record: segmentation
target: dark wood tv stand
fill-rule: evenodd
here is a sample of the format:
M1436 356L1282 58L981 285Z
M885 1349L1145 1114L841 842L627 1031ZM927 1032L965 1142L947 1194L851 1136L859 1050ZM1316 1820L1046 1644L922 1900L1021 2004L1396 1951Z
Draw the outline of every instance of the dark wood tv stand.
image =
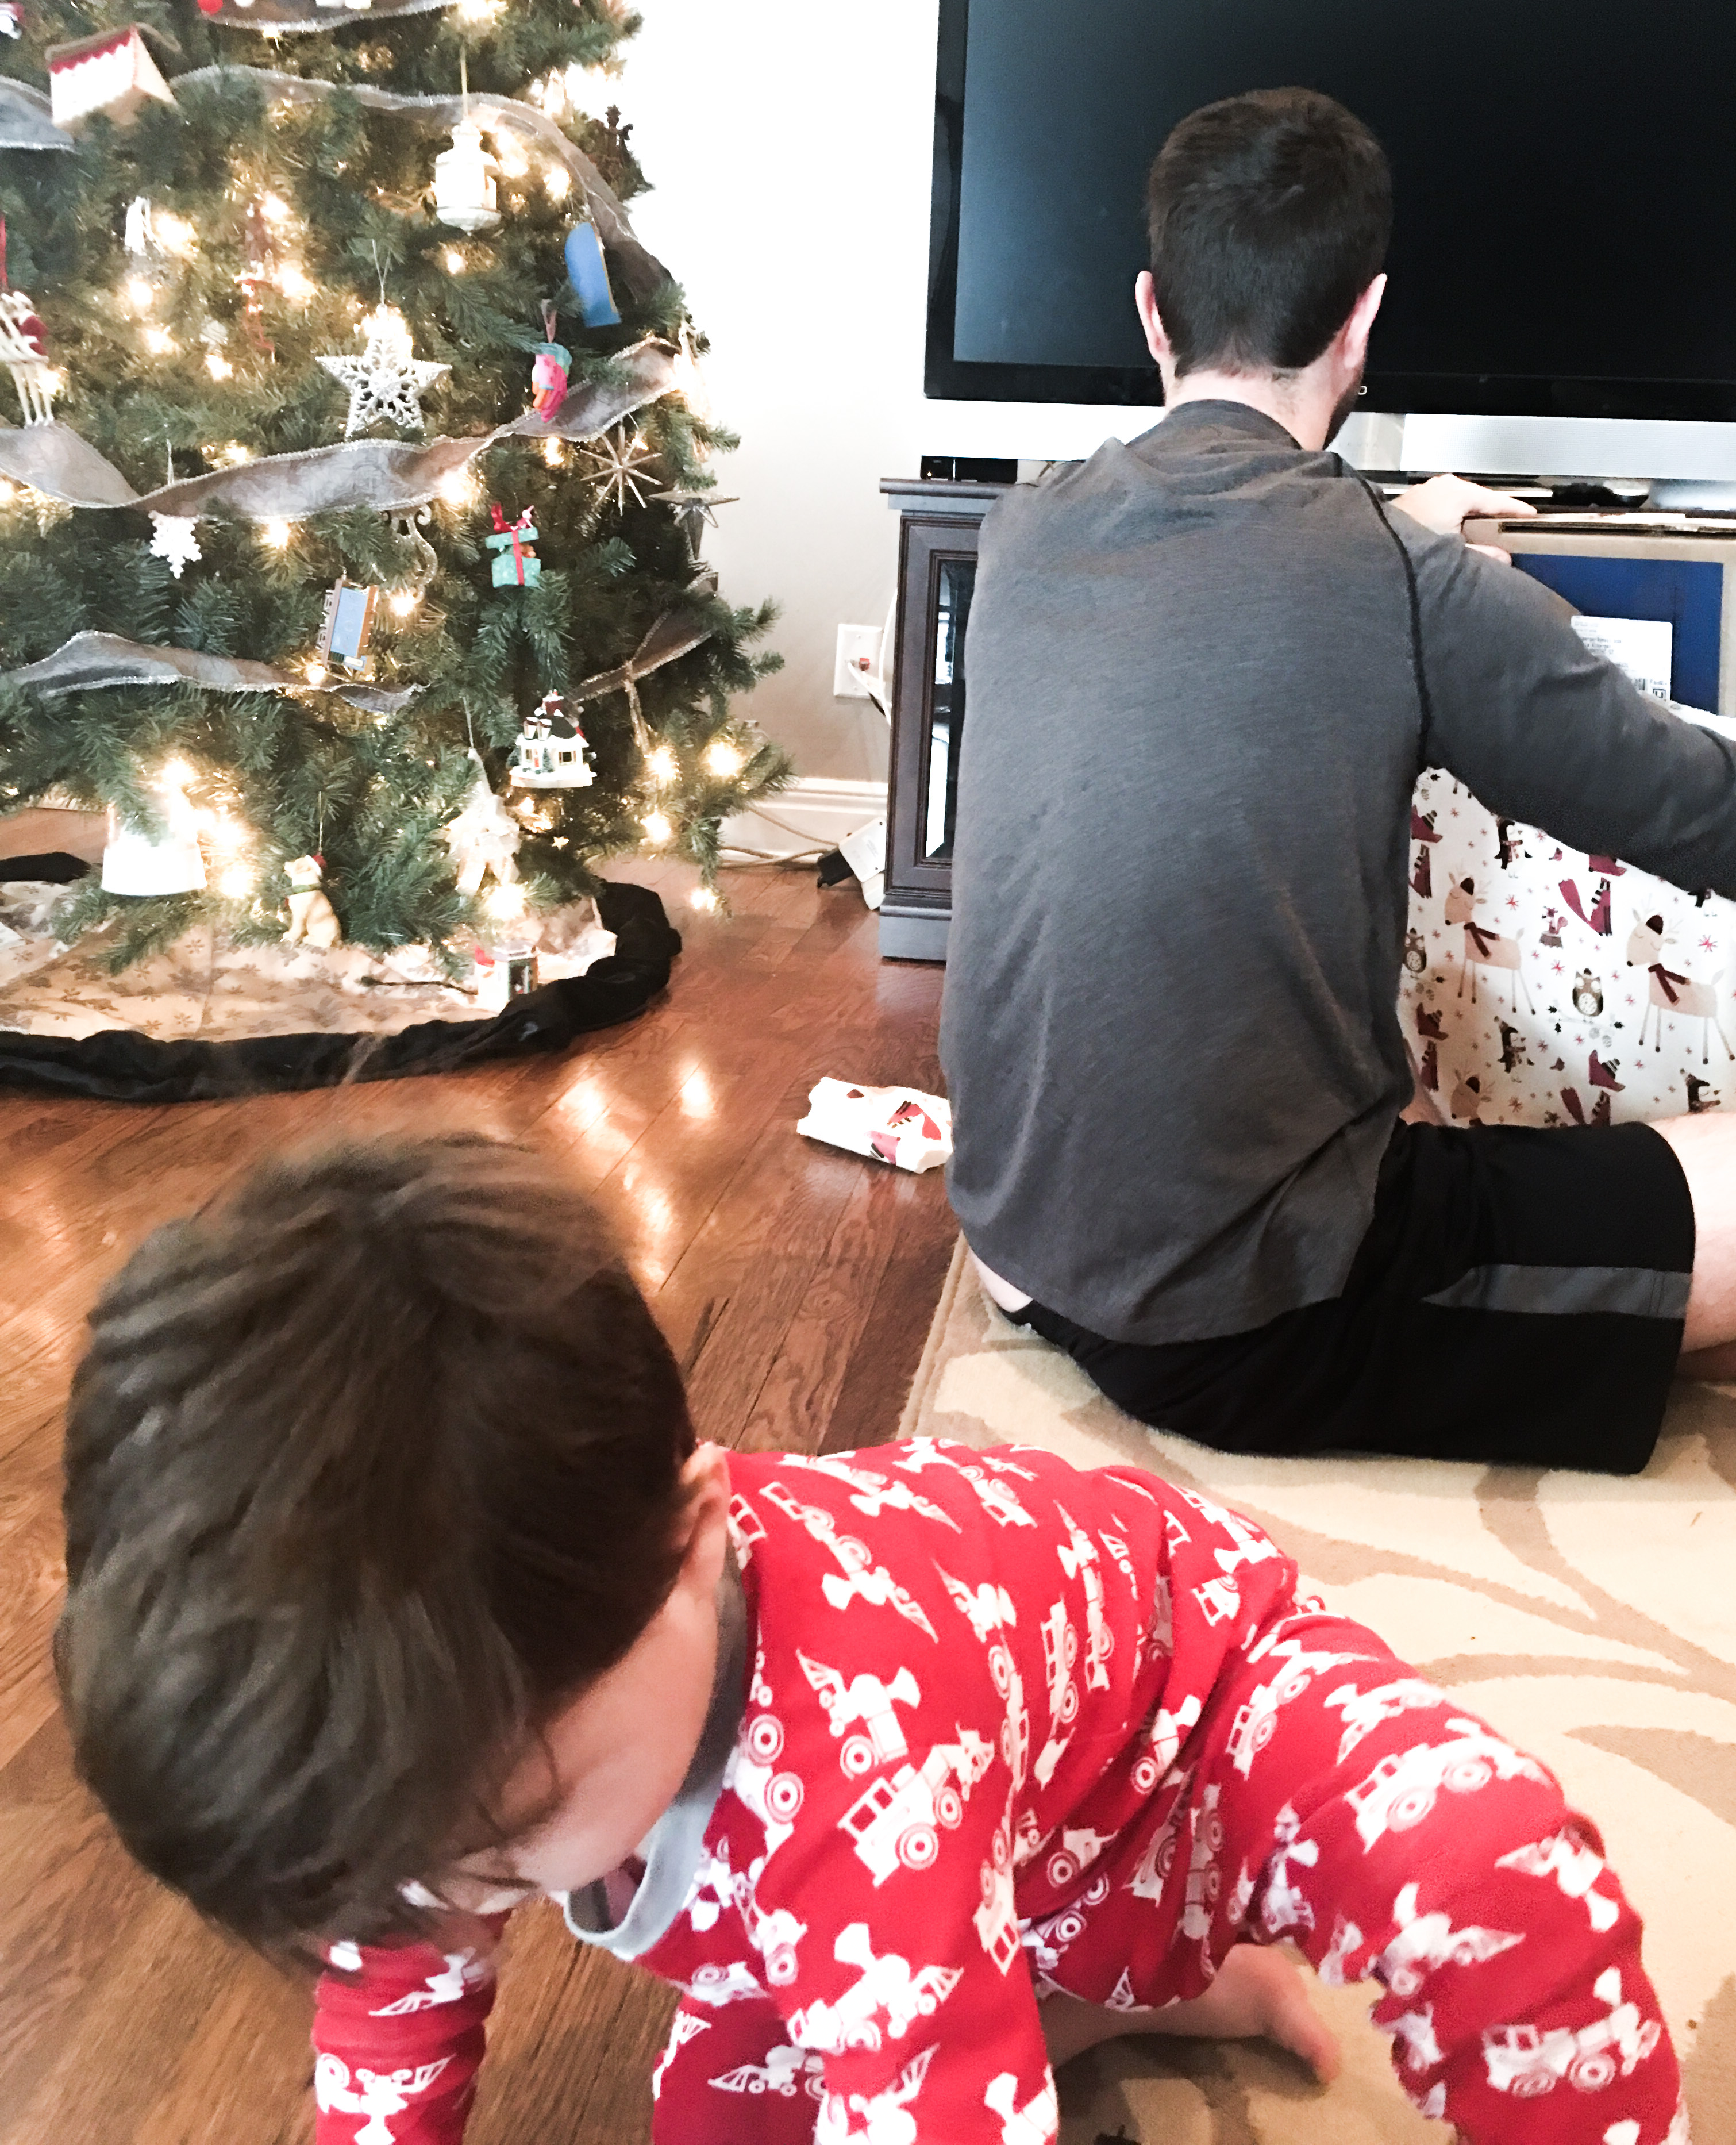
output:
M951 914L951 874L959 744L965 710L964 639L974 580L981 520L1005 486L991 484L887 479L879 488L901 517L885 888L880 910L879 944L882 958L943 962Z

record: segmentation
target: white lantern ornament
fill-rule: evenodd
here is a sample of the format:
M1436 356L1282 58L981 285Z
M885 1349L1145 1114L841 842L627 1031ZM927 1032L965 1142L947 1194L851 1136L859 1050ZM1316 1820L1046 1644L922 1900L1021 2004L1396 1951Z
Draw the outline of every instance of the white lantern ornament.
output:
M472 236L500 223L494 159L483 149L481 128L466 116L454 127L451 146L436 157L434 168L435 214L439 221Z

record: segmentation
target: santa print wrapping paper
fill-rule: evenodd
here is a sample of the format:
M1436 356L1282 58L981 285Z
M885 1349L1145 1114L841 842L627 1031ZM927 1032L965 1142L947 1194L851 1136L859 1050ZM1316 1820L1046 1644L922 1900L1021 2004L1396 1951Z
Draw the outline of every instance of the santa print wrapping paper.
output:
M1410 898L1400 1001L1401 1024L1422 1081L1446 1121L1455 1124L1598 1125L1695 1113L1736 1102L1736 905L1710 893L1684 892L1612 858L1573 850L1542 831L1495 814L1447 773L1427 770L1414 792L1409 853Z

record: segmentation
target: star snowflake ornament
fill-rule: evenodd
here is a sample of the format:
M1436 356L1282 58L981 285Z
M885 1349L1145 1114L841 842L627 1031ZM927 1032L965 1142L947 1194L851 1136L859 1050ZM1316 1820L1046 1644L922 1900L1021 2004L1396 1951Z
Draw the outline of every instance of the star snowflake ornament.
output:
M425 423L420 404L420 394L450 368L446 365L414 359L410 329L395 309L382 305L364 320L365 348L361 355L320 355L317 362L350 391L350 402L345 431L346 439L384 417L401 430L423 430Z
M187 565L203 557L196 535L196 519L152 513L153 535L150 549L152 555L168 561L172 576L179 580Z
M599 485L599 498L606 502L613 493L616 510L624 513L627 493L631 490L636 505L644 506L648 495L639 480L644 466L657 456L638 434L629 434L624 426L618 435L604 435L592 444L598 465L584 474L584 480Z

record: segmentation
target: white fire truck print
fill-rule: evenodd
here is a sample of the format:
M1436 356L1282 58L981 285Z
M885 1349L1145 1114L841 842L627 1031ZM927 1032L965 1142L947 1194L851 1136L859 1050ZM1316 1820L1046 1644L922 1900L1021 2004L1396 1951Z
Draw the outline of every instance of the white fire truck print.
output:
M877 1889L901 1868L919 1871L932 1868L938 1854L940 1832L958 1829L971 1792L992 1763L992 1747L972 1731L962 1730L959 1743L933 1745L918 1769L905 1763L891 1778L878 1777L838 1822L853 1842L856 1856L869 1869Z
M1444 1710L1452 1702L1439 1687L1417 1678L1403 1678L1362 1692L1349 1682L1327 1695L1321 1702L1326 1709L1341 1710L1346 1725L1337 1754L1337 1763L1343 1764L1368 1734L1385 1722L1410 1711Z
M1420 1887L1414 1882L1405 1885L1394 1900L1393 1918L1400 1931L1380 1955L1377 1969L1393 1994L1406 2000L1421 1992L1430 1971L1450 1964L1466 1967L1489 1960L1522 1943L1523 1935L1470 1925L1454 1929L1449 1914L1441 1911L1419 1914Z
M889 1606L938 1642L938 1636L924 1610L883 1566L875 1565L867 1545L856 1537L838 1535L833 1515L822 1507L808 1505L775 1481L764 1487L765 1499L800 1525L834 1557L843 1576L827 1573L821 1580L822 1594L831 1606L843 1611L858 1599L874 1606Z
M841 1672L810 1659L798 1650L797 1658L828 1719L833 1736L844 1738L839 1761L845 1775L858 1779L876 1768L907 1757L908 1744L894 1705L913 1707L921 1704L921 1690L908 1667L900 1666L889 1685L871 1674L858 1674L847 1684ZM849 1736L846 1731L858 1722L863 1732Z
M1215 1781L1206 1789L1193 1817L1193 1833L1178 1936L1205 1944L1209 1938L1214 1911L1222 1880L1216 1862L1226 1839L1225 1826L1216 1810L1221 1789Z
M1221 1576L1194 1588L1194 1595L1209 1624L1215 1625L1236 1615L1240 1607L1240 1587L1234 1575L1241 1565L1257 1564L1276 1557L1280 1554L1276 1545L1250 1522L1193 1492L1183 1491L1181 1496L1211 1524L1228 1535L1232 1547L1214 1550ZM1173 1550L1178 1534L1182 1542L1191 1539L1171 1515L1171 1538Z
M810 1469L826 1475L852 1488L851 1505L868 1518L878 1518L885 1510L911 1512L958 1532L962 1531L957 1520L939 1506L902 1482L893 1482L888 1476L829 1456L812 1456L788 1454L780 1456L780 1464L789 1467Z
M1070 1533L1069 1545L1057 1546L1057 1555L1068 1580L1081 1578L1085 1590L1087 1632L1085 1681L1087 1690L1107 1690L1111 1686L1106 1665L1113 1650L1113 1635L1105 1613L1104 1590L1097 1549L1072 1515L1057 1502L1056 1510Z
M755 1999L768 2001L768 1992L748 1968L738 1959L725 1963L708 1962L696 1968L686 1986L686 1993L696 2001L719 2008L734 2002Z
M395 2145L396 2135L385 2118L401 2114L445 2072L452 2058L446 2057L415 2067L401 2068L383 2075L358 2066L353 2077L348 2066L335 2054L322 2053L317 2057L314 2076L315 2098L319 2111L365 2117L369 2119L355 2132L354 2145Z
M1191 1769L1169 1776L1163 1784L1175 1789L1174 1799L1162 1821L1155 1828L1147 1840L1142 1858L1128 1885L1137 1896L1153 1900L1161 1899L1166 1889L1174 1859L1178 1823L1184 1812L1186 1799L1193 1776Z
M1312 1904L1290 1876L1291 1863L1312 1869L1318 1863L1320 1847L1318 1840L1299 1839L1302 1822L1293 1805L1286 1803L1274 1820L1275 1851L1268 1861L1269 1879L1261 1909L1261 1919L1268 1935L1275 1937L1288 1929L1315 1928L1316 1918Z
M1355 1812L1357 1829L1367 1850L1390 1831L1407 1831L1422 1822L1434 1809L1441 1789L1457 1794L1473 1794L1495 1779L1527 1779L1547 1786L1549 1778L1541 1766L1490 1734L1478 1721L1451 1717L1446 1724L1454 1739L1441 1744L1421 1744L1383 1759L1361 1783L1346 1791L1345 1799Z
M1584 1903L1593 1932L1606 1933L1618 1924L1620 1909L1616 1901L1593 1889L1608 1865L1591 1849L1564 1830L1540 1841L1527 1844L1497 1859L1496 1867L1512 1869L1541 1879L1553 1879L1564 1896Z
M1540 2030L1530 2023L1505 2027L1485 2033L1482 2044L1490 2088L1525 2099L1545 2095L1564 2081L1571 2088L1587 2093L1603 2090L1619 2077L1628 2077L1658 2046L1661 2030L1656 2020L1642 2019L1637 2004L1622 1999L1620 1969L1610 1967L1594 1983L1594 1993L1609 2008L1606 2016L1575 2032L1566 2028Z
M1104 1847L1113 1843L1115 1834L1099 1834L1089 1829L1062 1829L1061 1847L1049 1856L1044 1873L1049 1883L1058 1889L1069 1885L1099 1857Z
M1071 1739L1072 1725L1079 1711L1079 1693L1071 1675L1077 1658L1077 1637L1062 1601L1055 1602L1041 1625L1049 1698L1051 1733L1032 1769L1038 1784L1047 1788Z
M711 2022L699 2017L684 2007L674 2016L669 2040L652 2073L651 2090L654 2103L660 2097L665 2076L683 2048L700 2034L710 2030Z
M966 1615L978 1641L986 1643L993 1632L1004 1628L1017 1628L1017 1609L1006 1587L982 1581L973 1590L937 1564L936 1567L957 1607Z
M789 1837L805 1794L799 1774L778 1766L785 1740L782 1722L770 1712L759 1712L746 1719L724 1769L723 1788L734 1794L765 1828L768 1858Z
M1057 2135L1058 2119L1057 2093L1052 2078L1047 2078L1040 2090L1021 2107L1017 2103L1018 2082L1014 2073L1002 2072L991 2080L983 2094L984 2104L1001 2119L1002 2145L1052 2145Z
M1270 1682L1258 1685L1236 1715L1226 1747L1233 1766L1245 1779L1250 1776L1255 1757L1267 1746L1276 1731L1280 1708L1309 1689L1316 1676L1363 1657L1348 1654L1306 1651L1299 1640L1265 1639L1248 1655L1251 1664L1269 1653L1282 1656Z
M1011 1840L1004 1821L992 1836L990 1856L982 1864L980 1873L981 1901L973 1918L979 1939L987 1955L1004 1976L1021 1952L1020 1933L1015 1899Z
M908 2112L909 2103L917 2098L936 2050L931 2046L919 2052L888 2089L873 2096L828 2093L823 2098L815 2131L815 2145L916 2145L919 2127Z
M786 2044L775 2044L768 2049L764 2066L743 2063L709 2080L712 2087L728 2093L755 2095L769 2093L789 2100L803 2093L818 2103L823 2092L824 2057Z
M1187 1734L1201 1717L1201 1700L1196 1693L1188 1693L1173 1712L1161 1706L1157 1709L1145 1732L1145 1747L1135 1761L1130 1775L1136 1792L1149 1794L1172 1765Z
M932 2017L962 1978L961 1969L928 1965L913 1970L907 1959L894 1953L874 1954L867 1924L855 1921L841 1930L833 1949L838 1962L858 1968L858 1978L833 2003L820 1999L790 2014L789 2032L796 2042L822 2054L879 2050L886 2040L901 2039L918 2019Z
M739 1564L744 1570L751 1563L754 1545L766 1538L766 1530L764 1522L745 1496L739 1493L732 1496L729 1515L732 1544Z
M1357 1924L1341 1916L1336 1917L1332 1938L1317 1969L1321 1982L1328 1986L1342 1987L1365 1978L1360 1969L1353 1973L1350 1963L1363 1944L1363 1933Z
M423 1987L368 2013L371 2017L395 2017L408 2015L460 2001L468 1989L492 1978L492 1967L485 1961L479 1961L474 1951L465 1950L445 1955L443 1970L426 1978Z

